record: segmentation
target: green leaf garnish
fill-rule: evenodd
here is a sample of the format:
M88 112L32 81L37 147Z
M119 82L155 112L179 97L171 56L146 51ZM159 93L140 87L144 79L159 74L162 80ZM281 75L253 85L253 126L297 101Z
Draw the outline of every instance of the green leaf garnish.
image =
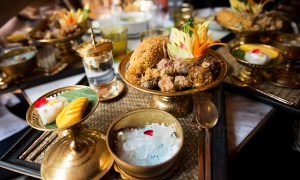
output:
M194 28L193 27L193 18L189 18L187 22L182 25L183 32L188 33L190 37L191 37L193 33L189 28L190 27Z

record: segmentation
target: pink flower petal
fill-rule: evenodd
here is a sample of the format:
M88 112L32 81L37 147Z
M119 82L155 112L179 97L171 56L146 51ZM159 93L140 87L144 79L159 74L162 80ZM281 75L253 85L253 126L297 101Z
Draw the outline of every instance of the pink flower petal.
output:
M251 53L260 53L262 51L259 49L255 49L251 51L253 52Z
M153 130L148 130L143 133L146 135L153 136L154 132Z
M46 98L44 97L39 99L34 103L34 107L36 108L39 108L46 104L47 102Z

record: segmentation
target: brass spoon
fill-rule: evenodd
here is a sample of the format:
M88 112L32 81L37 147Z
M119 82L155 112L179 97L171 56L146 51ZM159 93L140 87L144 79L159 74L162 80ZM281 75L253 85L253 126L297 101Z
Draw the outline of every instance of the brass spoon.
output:
M205 180L211 180L211 135L209 129L213 128L217 123L218 122L219 114L217 109L213 102L208 99L204 99L196 102L194 102L194 107L195 119L199 126L200 126L205 129Z

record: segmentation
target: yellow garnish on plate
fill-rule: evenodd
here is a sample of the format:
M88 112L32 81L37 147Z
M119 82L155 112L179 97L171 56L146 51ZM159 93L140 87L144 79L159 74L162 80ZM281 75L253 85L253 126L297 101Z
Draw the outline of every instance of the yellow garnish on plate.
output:
M60 16L59 22L62 27L65 26L73 24L79 24L87 20L88 18L88 14L90 13L90 9L89 4L86 4L83 9L81 9L79 8L76 12L74 9L68 10L70 11L59 12L59 16Z
M62 128L70 126L80 122L87 108L89 101L90 100L86 97L79 97L73 100L73 101L63 108L63 109L58 115L56 118L56 123L57 127Z
M251 51L255 49L259 49L264 53L268 55L273 59L279 56L277 55L279 54L278 51L275 50L270 48L259 45L251 44L243 44L239 46L240 49L246 52L247 52Z
M175 28L171 28L171 33L168 44L167 43L168 52L169 52L174 56L178 57L179 58L195 58L200 57L204 54L206 50L213 46L218 45L226 45L225 43L221 43L221 41L219 40L213 40L212 38L212 34L208 35L208 31L209 21L205 21L204 23L196 25L194 28L192 21L193 20L188 20L192 22L188 22L184 25L183 30L179 30Z

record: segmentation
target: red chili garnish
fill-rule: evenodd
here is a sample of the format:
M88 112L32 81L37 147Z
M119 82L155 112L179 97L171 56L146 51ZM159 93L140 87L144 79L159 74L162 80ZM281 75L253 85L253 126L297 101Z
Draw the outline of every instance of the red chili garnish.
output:
M153 136L154 131L152 130L148 130L143 133L146 135Z
M34 103L34 107L36 108L39 108L47 103L47 101L45 97L39 99Z
M259 49L255 49L251 51L253 52L251 53L260 53L262 51Z

